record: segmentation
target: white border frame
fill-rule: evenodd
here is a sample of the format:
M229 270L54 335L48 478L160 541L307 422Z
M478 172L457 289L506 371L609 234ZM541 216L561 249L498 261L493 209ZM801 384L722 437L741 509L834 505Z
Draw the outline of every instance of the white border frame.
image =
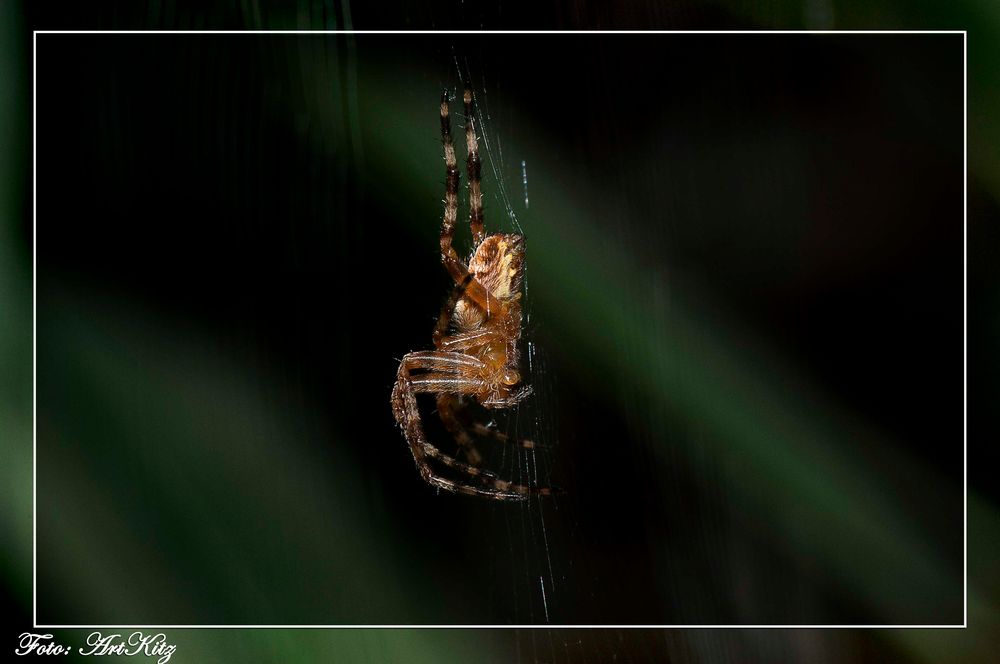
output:
M703 30L572 30L568 31L550 30L416 30L410 31L388 30L134 30L34 30L32 35L32 446L32 621L34 628L85 629L342 629L485 629L738 629L964 629L968 627L968 542L967 391L967 257L968 230L967 207L968 172L968 105L967 30ZM37 160L36 127L37 38L38 34L210 34L376 34L411 35L556 34L560 35L739 34L755 35L822 34L962 34L963 40L963 434L963 624L924 625L850 624L827 625L805 624L624 624L590 625L555 624L425 625L411 624L387 625L304 625L300 624L240 625L190 625L103 624L87 625L39 624L37 618L37 378L36 370L37 350L36 334L37 232Z

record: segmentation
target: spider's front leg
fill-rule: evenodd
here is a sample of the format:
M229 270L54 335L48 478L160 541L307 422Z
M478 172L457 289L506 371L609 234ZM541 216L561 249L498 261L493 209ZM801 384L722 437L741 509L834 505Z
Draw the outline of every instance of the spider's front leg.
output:
M496 474L461 462L443 453L428 441L423 429L416 397L418 392L438 392L442 391L468 393L480 389L480 384L473 379L461 377L461 373L478 370L482 363L472 357L458 353L446 353L438 351L420 351L403 356L392 392L392 408L396 421L400 425L421 476L428 483L446 490L461 493L470 493L500 500L520 500L524 497L519 493L506 491L507 483L500 479ZM469 475L497 485L502 488L468 487L437 475L427 459L434 459L451 468ZM410 375L413 370L424 370L425 373Z
M487 408L502 409L513 407L528 397L534 392L532 386L522 386L520 389L506 397L492 397L482 402L482 405Z
M451 394L440 394L437 399L437 410L440 418L465 455L470 464L478 466L481 462L482 457L475 445L476 439L489 439L504 444L510 444L525 449L545 449L531 440L523 438L512 438L492 427L475 420L473 415L469 413L468 406L462 398Z
M475 358L458 353L435 351L423 351L407 354L401 361L391 398L395 418L402 428L418 469L423 479L431 485L451 492L480 496L502 501L523 501L530 495L551 495L552 489L525 486L505 481L495 474L461 462L443 453L428 441L423 429L415 394L422 392L458 394L472 394L483 388L480 380L463 375L482 363ZM429 460L434 460L475 480L478 484L459 482L443 477L434 471ZM425 373L410 375L413 370L421 370Z
M435 344L442 352L451 353L465 357L471 357L463 352L490 345L492 343L503 343L504 339L495 329L488 328L459 333L445 337L435 336ZM498 409L511 407L518 404L533 393L531 386L523 386L515 392L504 397L493 396L480 402L484 407ZM479 366L485 367L485 364L479 361ZM479 384L483 386L481 379Z
M461 421L457 412L459 408L459 397L453 394L443 393L437 395L436 403L438 415L445 427L452 436L470 464L477 467L482 463L482 456L476 447L471 435Z

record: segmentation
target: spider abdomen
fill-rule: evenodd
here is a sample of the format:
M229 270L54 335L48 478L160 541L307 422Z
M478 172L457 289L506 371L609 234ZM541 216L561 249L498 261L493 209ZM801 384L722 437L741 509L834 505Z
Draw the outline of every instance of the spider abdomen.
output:
M524 256L524 243L522 235L512 234L494 234L486 237L477 247L469 264L469 271L480 284L501 301L514 299L518 296L523 276Z

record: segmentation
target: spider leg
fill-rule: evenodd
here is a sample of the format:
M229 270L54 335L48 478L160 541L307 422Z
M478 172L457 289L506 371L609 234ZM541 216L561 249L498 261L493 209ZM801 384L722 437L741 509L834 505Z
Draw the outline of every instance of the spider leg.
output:
M440 371L454 371L461 376L423 374L419 375L417 392L433 392L440 388L437 404L439 416L462 450L470 464L477 465L481 462L481 455L475 447L469 429L479 436L518 446L527 449L542 449L532 441L527 439L512 440L502 433L476 422L467 427L456 411L463 410L454 394L463 392L460 387L478 385L481 390L482 384L468 374L483 368L483 363L472 355L456 352L485 344L495 333L490 330L478 330L445 337L439 340L439 346L450 350L414 352L406 356L410 368L433 369ZM506 408L514 406L532 393L531 387L525 387L505 399L494 399L483 404L491 408ZM464 418L467 423L470 418Z
M529 439L517 438L512 438L497 430L474 420L468 412L467 407L461 399L449 394L440 394L437 401L437 410L446 427L453 436L471 464L477 465L481 459L481 455L475 447L474 440L470 432L480 438L486 438L505 444L515 445L524 449L547 449Z
M528 494L459 482L443 477L436 473L428 461L428 457L436 459L444 464L461 470L470 469L477 472L484 481L503 482L491 474L484 476L483 472L444 455L426 440L420 421L413 391L406 389L404 380L400 380L395 385L392 396L394 408L408 442L420 475L428 484L453 493L481 496L497 500L514 501L524 501Z
M425 453L445 465L463 470L481 482L484 486L477 486L446 480L456 486L455 490L460 493L466 493L463 489L472 489L477 495L489 495L498 499L515 500L524 500L530 495L552 495L558 491L550 487L534 487L506 481L493 474L460 462L442 453L432 445L427 445L424 449Z
M459 176L450 125L450 116L447 92L442 95L440 110L440 119L446 171L445 207L439 243L442 261L456 285L479 307L486 312L506 310L506 305L501 304L495 297L473 278L467 267L459 258L453 246L454 229L457 217L457 196ZM479 192L478 169L477 172L476 191ZM481 209L481 191L478 196L479 204ZM476 162L478 165L478 152L476 152ZM482 237L475 241L480 242Z
M443 261L446 255L458 260L457 255L451 246L457 217L459 174L456 156L451 133L450 116L447 90L442 95L440 110L441 133L446 167L445 200L445 207L440 239L442 257Z
M512 407L522 401L533 393L533 388L530 386L523 386L516 392L505 398L495 398L481 402L484 407L494 409L502 409Z
M475 394L483 389L483 384L480 379L443 372L430 372L415 375L409 378L408 383L415 393L432 393Z
M422 477L431 485L444 490L459 494L480 496L502 501L520 502L527 500L529 494L512 492L482 487L456 482L433 473L428 466L422 466L421 471Z
M453 457L442 452L435 446L429 443L424 447L424 451L427 456L454 470L479 479L486 482L502 481L500 477L496 473L459 461Z
M476 448L471 436L461 422L456 412L459 401L454 394L442 393L437 396L437 410L439 417L454 439L470 464L478 467L482 461L482 456Z
M478 151L478 143L475 131L473 97L471 90L465 88L463 97L466 119L465 128L467 152L467 168L469 183L470 213L470 227L472 232L474 245L478 246L485 238L481 183L481 163Z
M493 439L505 443L515 444L525 449L539 449L533 441L525 439L511 440L506 435L477 422L467 426L457 412L464 409L453 392L440 392L437 399L437 410L440 418L459 446L469 463L476 467L482 462L482 457L469 434L470 429L480 437ZM411 353L408 357L415 358L435 358L433 369L446 369L458 362L451 357L475 359L472 356L450 351L458 351L486 344L496 334L491 330L478 330L461 333L438 339L437 345L449 351ZM513 405L531 393L529 388L516 393L502 403ZM482 366L481 361L471 362L463 359L461 367L478 368ZM465 423L471 419L466 416ZM433 368L428 365L421 368Z
M532 439L522 438L514 439L505 434L479 422L474 422L469 428L473 432L482 438L490 438L504 444L508 444L515 445L524 449L533 450L540 449L544 450L548 447L535 443Z
M447 300L444 304L441 310L432 335L432 340L436 348L441 348L440 341L444 339L452 320L453 315L457 302L466 289L462 286L456 285L452 290Z
M438 339L438 346L440 350L450 352L462 352L479 347L485 346L490 342L496 340L498 336L497 332L492 329L487 328L465 332L461 332Z
M400 364L405 364L407 370L419 369L463 373L468 377L472 377L484 368L484 363L475 356L457 352L441 351L419 351L406 354Z
M425 373L414 377L410 376L410 368L427 368L427 364L449 360L439 356L456 354L427 351L422 353L411 353L404 357L400 365L391 399L394 415L401 427L422 478L431 485L454 493L481 496L504 501L524 501L530 495L552 495L553 489L524 486L504 481L492 473L458 461L442 453L427 441L420 419L416 398L417 392L428 391L436 392L453 390L457 393L472 393L477 383L474 379L466 379L446 373ZM433 459L450 468L469 475L481 485L476 485L444 478L435 472L428 459Z

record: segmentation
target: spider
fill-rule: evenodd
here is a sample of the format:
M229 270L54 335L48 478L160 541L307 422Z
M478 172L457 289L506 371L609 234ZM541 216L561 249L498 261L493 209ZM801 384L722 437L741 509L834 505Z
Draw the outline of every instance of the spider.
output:
M473 116L473 96L467 88L463 96L466 121L465 128L471 232L475 246L467 265L460 260L452 244L458 209L459 172L451 133L448 93L441 95L440 123L446 168L445 205L440 237L441 260L455 285L440 314L432 335L435 350L411 352L402 357L391 397L393 413L404 434L421 477L430 485L446 491L504 501L523 501L530 495L552 495L553 489L512 483L479 466L482 460L460 415L466 400L474 400L489 410L513 407L532 393L531 388L520 383L518 343L521 331L521 287L524 271L524 240L520 234L485 234L480 174L481 166ZM464 454L468 464L443 453L426 439L416 400L416 393L435 393L438 415ZM475 434L507 442L507 437L478 422L470 427ZM435 471L432 461L462 477L461 481L449 479ZM535 448L533 442L525 440L517 442L522 448Z

